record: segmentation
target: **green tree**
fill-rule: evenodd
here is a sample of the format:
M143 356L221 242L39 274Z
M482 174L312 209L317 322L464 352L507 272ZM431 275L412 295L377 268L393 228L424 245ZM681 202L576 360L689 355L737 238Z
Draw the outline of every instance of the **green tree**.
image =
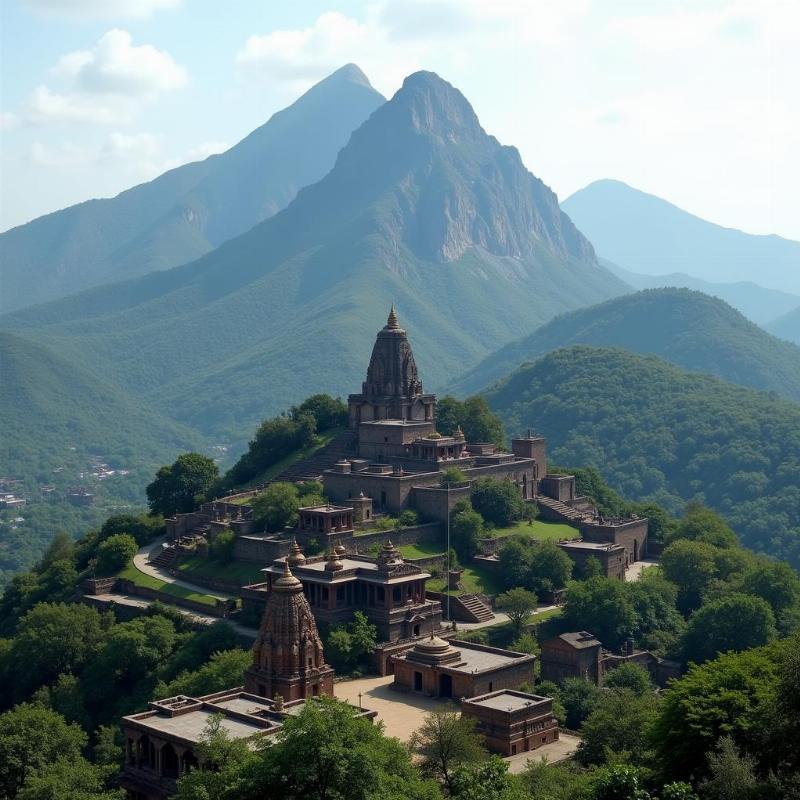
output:
M9 705L11 696L17 700L24 699L37 687L51 683L62 673L77 673L96 656L106 637L105 629L111 620L104 618L94 609L81 604L60 604L40 603L33 608L22 618L8 654L8 661L15 675L13 684L0 687L0 691L5 705Z
M596 685L582 678L568 678L563 681L559 691L559 696L565 711L565 725L572 730L577 730L592 711L600 697L601 691Z
M463 766L458 768L454 771L451 783L452 787L450 796L459 800L526 800L525 793L508 771L508 764L497 755L492 755L487 760L475 765Z
M622 754L634 764L643 765L649 761L649 745L648 734L656 713L657 699L654 693L637 694L629 688L614 689L600 692L590 713L581 726L581 741L576 754L579 761L584 764L604 764L611 754Z
M720 739L714 751L708 754L709 776L700 784L703 797L709 800L750 800L755 798L755 792L758 782L755 773L756 762L751 756L740 754L735 742L729 735Z
M632 662L621 664L607 674L604 678L604 686L607 688L631 690L635 695L640 696L653 693L653 687L649 674L645 668Z
M644 787L642 772L639 768L629 765L620 764L602 768L594 773L591 800L650 800L650 795Z
M718 551L716 547L705 542L680 539L672 543L663 551L660 565L665 577L678 587L678 606L685 615L699 607L706 591L718 573L715 557Z
M167 516L190 511L195 507L198 498L206 493L218 477L218 468L213 460L198 453L187 453L180 455L171 466L164 466L159 469L153 482L148 485L146 491L151 513Z
M252 654L248 651L237 649L215 652L205 664L195 670L185 670L167 684L161 684L155 692L156 696L167 697L182 694L195 697L223 690L241 683L241 677L245 669L249 667L252 661Z
M685 659L700 662L715 658L720 653L730 651L741 651L767 644L776 634L773 613L768 603L759 597L734 593L706 603L693 613L688 622L682 646Z
M235 534L231 529L226 529L217 533L211 541L209 545L209 557L218 562L224 564L230 563L234 557L236 538Z
M316 431L321 432L347 425L348 419L348 407L339 399L326 394L319 393L312 396L303 401L300 405L291 409L291 417L295 422L310 414L315 421Z
M572 561L566 553L558 547L556 543L551 541L535 542L531 549L528 565L529 571L529 578L527 584L533 588L537 593L541 593L564 587L571 578L573 565Z
M81 750L86 745L86 735L77 724L69 724L58 714L51 710L26 704L22 704L0 715L0 800L14 800L30 776L61 759L72 761L80 758Z
M101 543L98 549L96 568L97 575L110 576L116 574L132 560L138 549L136 541L132 536L125 534L115 534Z
M530 539L514 536L507 539L498 552L499 567L498 574L504 586L509 589L519 585L525 587L530 585L533 545Z
M465 482L467 480L467 476L463 471L456 467L448 467L441 473L441 484L444 486L448 484L456 484Z
M760 558L753 560L738 582L736 587L743 593L758 596L768 602L777 620L786 632L791 621L787 613L796 609L800 603L800 577L787 563Z
M670 542L679 539L703 542L722 548L735 547L738 543L738 539L733 531L721 516L712 510L696 502L691 502L687 504L683 517L679 521L674 531L669 538Z
M402 527L410 527L418 524L419 520L419 516L417 512L412 509L405 509L400 515L398 519L398 524Z
M443 435L453 435L457 428L461 428L467 441L472 442L493 443L499 446L503 446L505 437L502 422L490 409L483 397L476 396L469 398L462 403L448 394L437 402L437 428Z
M75 555L75 546L73 540L67 533L62 531L55 534L37 567L38 571L42 572L49 566L55 562L62 561L73 562Z
M538 655L541 649L535 636L528 632L524 632L511 644L511 650L518 652L521 652L533 655Z
M531 800L582 800L588 796L590 789L590 777L584 769L578 769L570 762L551 764L544 760L530 759L521 775L521 781Z
M505 527L522 517L524 506L520 491L510 480L498 480L491 478L484 478L476 481L474 485L471 497L473 508L482 516L485 521L490 522L499 527Z
M512 624L515 636L519 637L532 614L536 609L538 601L535 594L525 589L518 587L500 594L497 598L497 606L508 615L509 619Z
M269 485L265 491L254 499L251 503L256 521L264 525L268 531L280 531L286 526L296 522L300 496L296 486L287 482L279 482Z
M378 797L387 800L400 800L404 798L427 798L431 796L430 790L421 782L412 764L408 750L398 741L384 736L380 726L359 717L352 707L330 698L322 698L305 704L301 711L286 718L274 744L263 748L260 754L261 763L255 773L252 796L279 796L288 800L365 800Z
M451 544L462 561L467 561L479 551L480 541L485 535L483 518L479 513L473 510L463 510L453 514L450 527Z
M54 762L40 767L28 777L18 796L18 800L123 800L125 793L123 789L108 789L106 783L106 770L92 764L82 757L72 758L61 757Z
M590 630L605 646L613 648L619 647L626 638L632 635L636 622L635 612L624 582L603 577L597 577L581 582L573 581L568 584L562 617L567 630Z
M476 763L486 758L488 754L483 745L483 737L475 732L475 720L463 716L458 712L441 709L433 711L425 716L422 726L412 734L409 744L411 749L418 757L420 767L424 773L436 777L445 785L449 794L453 793L454 774L459 767Z
M683 677L671 683L664 693L652 731L652 742L662 777L667 780L684 780L703 774L708 767L704 756L721 736L730 734L738 746L753 752L764 745L763 728L756 721L773 718L779 683L779 648L774 645L738 653L727 653L701 665L692 665Z

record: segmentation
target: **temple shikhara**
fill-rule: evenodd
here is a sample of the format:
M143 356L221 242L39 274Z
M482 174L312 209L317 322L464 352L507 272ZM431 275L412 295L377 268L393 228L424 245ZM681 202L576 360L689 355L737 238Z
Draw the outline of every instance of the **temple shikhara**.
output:
M131 800L161 800L174 791L178 776L203 764L196 748L211 718L218 716L220 726L234 739L278 734L285 718L319 696L337 694L333 670L325 660L324 637L330 626L351 622L356 611L362 612L378 633L372 668L391 683L398 705L415 693L459 703L463 714L471 716L491 749L506 756L540 747L559 738L551 699L533 693L535 656L461 640L455 622L481 626L495 618L490 597L458 591L460 572L444 573L451 595L430 591L429 580L446 565L445 529L455 505L471 495L476 479L487 478L511 482L523 502L534 504L541 519L569 524L580 533L558 544L581 570L591 556L606 576L623 579L626 568L647 554L647 519L606 519L587 498L578 495L574 476L547 473L546 439L528 432L511 439L509 451L492 443L468 441L459 427L445 435L436 430L437 396L424 391L409 340L392 307L386 325L378 332L361 389L348 397L348 429L318 453L279 476L278 480L322 482L326 503L299 509L296 527L278 532L258 530L248 499L258 490L203 504L197 511L166 520L169 544L153 561L168 569L173 560L228 529L235 534L234 559L253 564L264 578L240 588L241 619L260 620L251 665L245 670L241 686L203 697L174 697L152 702L148 710L123 718L126 764L121 780ZM589 632L564 635L543 647L543 677L580 676L600 684L604 672L627 660L644 664L661 683L673 667L645 653L608 653ZM498 570L497 543L489 539L473 561L489 570ZM441 557L406 559L400 548L424 544L441 546ZM385 531L377 523L381 517L415 511L413 524ZM443 481L443 473L456 466L465 479L455 483ZM377 714L362 707L360 699L352 712L373 719Z

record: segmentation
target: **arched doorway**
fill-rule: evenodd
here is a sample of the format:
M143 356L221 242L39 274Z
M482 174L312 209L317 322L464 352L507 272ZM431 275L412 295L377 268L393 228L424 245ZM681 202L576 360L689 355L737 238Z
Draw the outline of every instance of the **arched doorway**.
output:
M452 676L448 674L441 674L439 680L439 693L440 697L448 698L452 697Z

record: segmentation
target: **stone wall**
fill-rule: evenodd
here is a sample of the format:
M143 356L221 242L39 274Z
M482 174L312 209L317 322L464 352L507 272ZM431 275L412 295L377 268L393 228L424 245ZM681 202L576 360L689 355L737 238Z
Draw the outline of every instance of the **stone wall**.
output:
M235 560L253 562L265 566L272 563L275 559L288 555L291 539L287 538L278 539L273 536L246 535L248 536L236 536L234 547L234 556Z
M435 486L414 486L412 498L412 506L425 518L439 521L443 523L447 521L448 515L459 501L470 496L471 490L471 483L452 487L448 490L439 486L437 481Z
M623 520L610 520L603 522L586 522L581 525L582 536L588 541L597 542L610 542L623 545L625 549L626 564L642 559L647 555L647 542L648 520L643 517Z
M443 525L437 521L398 529L373 531L356 535L346 541L342 541L349 551L351 546L363 554L376 544L380 546L390 540L395 546L419 544L442 544L443 548L445 533Z
M226 617L232 609L233 601L220 601L214 606L208 605L185 598L162 592L153 588L139 586L127 579L119 579L119 588L121 592L141 597L158 600L170 605L176 605L206 615L220 617Z

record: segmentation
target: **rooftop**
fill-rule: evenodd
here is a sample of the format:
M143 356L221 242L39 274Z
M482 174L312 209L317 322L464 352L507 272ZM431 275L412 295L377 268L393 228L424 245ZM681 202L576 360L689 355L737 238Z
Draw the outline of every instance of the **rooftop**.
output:
M466 673L472 673L498 669L512 664L522 659L530 659L533 663L534 657L526 654L459 640L450 640L449 645L458 652L460 659L442 664L443 667L449 670ZM410 661L414 660L413 649L396 657L405 659L411 656Z
M512 690L502 690L468 699L463 701L470 704L503 711L516 711L542 703L551 702L551 698Z
M601 642L592 634L586 631L581 631L577 632L570 632L562 634L557 637L574 647L580 649L600 646Z
M624 549L623 545L603 542L592 542L580 539L559 540L559 546L574 549L581 549L599 551L608 551L618 549Z

